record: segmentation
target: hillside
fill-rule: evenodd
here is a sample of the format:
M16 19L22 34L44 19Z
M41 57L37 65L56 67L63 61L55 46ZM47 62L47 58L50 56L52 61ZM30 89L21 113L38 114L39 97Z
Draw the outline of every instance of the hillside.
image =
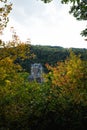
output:
M27 61L27 59L23 61L20 61L21 66L22 64L23 69L24 69L29 72L30 72L30 67L32 63L41 63L43 65L45 73L47 70L45 66L46 62L47 63L51 65L55 65L58 61L63 61L68 57L71 50L77 55L81 55L80 56L82 60L87 60L87 49L73 48L65 48L58 46L47 46L35 45L31 45L31 53L34 53L35 54L35 58L30 60L28 59Z

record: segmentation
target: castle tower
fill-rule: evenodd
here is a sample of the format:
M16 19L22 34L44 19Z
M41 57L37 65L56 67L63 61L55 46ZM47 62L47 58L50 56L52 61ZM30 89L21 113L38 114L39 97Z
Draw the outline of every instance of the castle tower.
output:
M35 63L31 65L31 75L29 77L29 81L33 81L36 80L36 81L41 83L42 82L43 82L42 74L43 72L43 68L41 64L39 63Z

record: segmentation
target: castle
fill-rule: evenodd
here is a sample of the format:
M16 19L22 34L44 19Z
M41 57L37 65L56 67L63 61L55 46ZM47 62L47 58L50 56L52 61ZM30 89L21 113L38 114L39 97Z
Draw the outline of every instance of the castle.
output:
M43 68L41 64L39 63L33 63L35 64L31 64L31 73L28 79L30 80L28 81L34 81L34 80L40 83L44 82L43 81L43 77L42 76L43 72Z

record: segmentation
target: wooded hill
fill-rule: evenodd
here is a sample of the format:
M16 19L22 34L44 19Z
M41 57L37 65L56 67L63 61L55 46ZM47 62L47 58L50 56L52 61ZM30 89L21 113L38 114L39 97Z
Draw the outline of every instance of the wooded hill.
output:
M47 70L45 66L46 62L47 63L51 65L55 65L58 61L63 61L69 56L71 49L76 55L80 55L81 59L83 60L87 60L87 49L73 48L65 48L58 46L47 46L35 45L31 45L31 53L34 53L35 55L34 59L27 59L23 61L19 60L16 62L19 62L22 66L25 71L30 72L30 67L32 63L41 63L43 65L45 73L46 71L47 73Z

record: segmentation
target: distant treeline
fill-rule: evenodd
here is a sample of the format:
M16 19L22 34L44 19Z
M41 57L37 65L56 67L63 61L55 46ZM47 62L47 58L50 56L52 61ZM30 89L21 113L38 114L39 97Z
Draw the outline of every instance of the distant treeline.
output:
M19 62L25 71L30 72L30 68L31 64L36 63L41 63L43 65L45 73L46 71L47 73L47 70L45 66L46 62L47 63L51 65L55 65L57 62L62 61L64 61L69 55L71 50L72 51L77 55L81 55L80 56L82 60L87 60L87 49L83 48L84 49L76 48L65 48L58 46L47 46L35 45L31 45L31 50L30 48L31 53L34 53L35 55L36 56L32 59L27 59L23 61L22 61L18 59L17 62Z

